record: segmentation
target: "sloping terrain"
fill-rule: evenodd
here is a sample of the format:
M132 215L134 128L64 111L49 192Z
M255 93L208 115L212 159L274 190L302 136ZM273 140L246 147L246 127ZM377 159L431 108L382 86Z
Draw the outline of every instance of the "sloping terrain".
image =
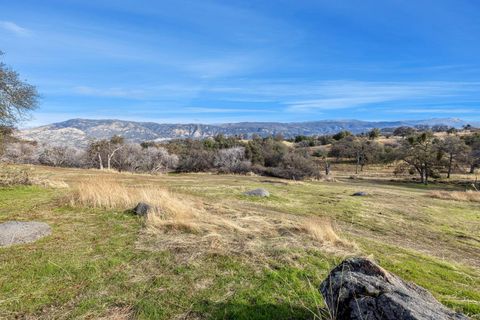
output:
M389 271L426 288L445 305L468 314L474 319L480 319L480 215L480 203L438 199L431 197L431 191L446 189L441 185L421 186L416 184L366 178L352 181L339 176L336 182L309 181L299 182L264 177L200 174L144 175L91 170L31 167L32 174L54 181L63 181L81 191L87 187L96 188L91 182L99 180L135 190L168 190L176 197L194 205L200 228L179 228L180 224L150 229L149 223L120 208L94 207L70 201L70 188L54 189L29 186L2 189L0 193L0 222L11 220L32 220L48 222L52 227L52 235L35 243L0 249L1 272L0 277L0 317L52 318L171 319L313 319L315 315L326 316L323 302L317 288L333 266L346 256L353 255L371 256ZM335 232L344 244L301 236L303 231L285 222L306 218L315 218L332 221ZM268 198L245 197L244 192L259 187L267 189L272 195ZM126 208L134 202L135 192L119 197L128 199ZM108 199L107 191L98 188L97 199ZM367 191L367 197L351 197L356 191ZM203 231L205 222L220 227Z

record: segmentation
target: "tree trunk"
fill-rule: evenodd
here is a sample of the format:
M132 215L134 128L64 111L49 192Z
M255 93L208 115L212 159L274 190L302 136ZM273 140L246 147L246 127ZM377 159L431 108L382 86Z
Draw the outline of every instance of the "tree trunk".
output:
M425 174L426 173L424 167L422 167L421 169L420 167L419 174L420 172L421 183L424 184L426 183Z
M111 168L111 160L116 152L122 148L123 147L119 147L114 150L113 150L111 154L108 154L107 159L107 165L109 171Z
M426 165L424 171L425 172L424 175L425 175L424 184L427 185L428 185L428 181L429 173L428 168Z
M356 162L355 173L358 174L358 169L360 161L360 158L358 154L357 153Z
M449 179L451 175L453 160L453 156L454 155L450 154L449 161L448 169L447 178Z
M330 163L327 161L325 165L325 172L327 176L330 174Z
M100 153L98 153L99 163L99 169L102 170L104 169L103 164L103 163Z

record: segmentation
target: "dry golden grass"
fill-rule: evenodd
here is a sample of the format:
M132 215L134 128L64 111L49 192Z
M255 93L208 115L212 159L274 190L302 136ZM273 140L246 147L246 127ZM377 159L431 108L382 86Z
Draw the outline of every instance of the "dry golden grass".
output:
M191 256L204 252L233 253L258 257L276 249L296 247L301 248L323 248L330 251L350 251L355 248L352 244L340 238L334 230L330 221L316 217L304 217L259 211L252 207L240 206L236 207L219 201L214 204L205 203L192 197L176 195L161 187L149 185L137 186L123 185L113 179L105 179L105 177L96 177L77 183L70 197L70 205L77 206L99 208L114 210L130 210L140 202L148 203L153 208L148 214L145 220L145 228L139 246L150 249L169 249L178 252L184 252Z
M108 313L103 316L97 318L97 319L102 320L125 320L134 319L133 313L131 309L131 307L115 307L108 310Z
M31 183L34 185L40 186L46 188L50 188L59 189L68 188L69 186L66 182L59 180L55 180L44 178L38 177L34 177L32 178L31 179Z
M310 217L304 218L300 226L300 230L311 236L312 238L321 242L327 242L335 244L345 244L345 241L340 239L340 238L336 233L333 228L330 220L324 219L317 217Z
M30 185L34 185L43 187L48 188L68 188L68 184L61 180L57 180L51 179L44 175L40 175L34 172L31 167L23 167L1 164L0 165L0 186L7 186Z
M159 187L149 186L135 186L129 187L112 180L108 180L100 178L93 178L79 183L74 189L71 195L70 203L74 206L83 206L97 208L124 210L131 210L140 202L148 203L153 209L149 213L146 220L148 227L164 227L170 229L176 229L193 232L200 231L196 221L199 215L199 208L194 205L189 199L180 199L165 189Z
M428 194L432 197L439 199L450 200L461 201L480 202L480 192L478 191L472 191L468 190L470 191L434 191Z

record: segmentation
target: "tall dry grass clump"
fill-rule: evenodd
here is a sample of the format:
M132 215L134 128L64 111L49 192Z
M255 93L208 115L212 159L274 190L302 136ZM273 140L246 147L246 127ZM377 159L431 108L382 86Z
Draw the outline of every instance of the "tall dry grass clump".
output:
M101 178L93 178L79 183L73 190L70 201L71 205L76 206L82 206L115 210L131 210L140 202L148 203L152 208L147 217L146 221L148 227L166 227L172 229L180 229L194 232L198 230L198 226L195 222L199 213L199 209L188 199L181 199L171 193L167 190L156 186L127 186L123 185L118 182Z
M475 191L469 190L467 191L433 191L429 193L429 196L433 198L448 200L463 201L476 202L480 202L480 191Z
M309 218L304 218L300 225L300 229L310 236L314 239L323 242L328 242L334 244L339 244L343 242L334 230L331 221L329 220L318 217L307 217Z

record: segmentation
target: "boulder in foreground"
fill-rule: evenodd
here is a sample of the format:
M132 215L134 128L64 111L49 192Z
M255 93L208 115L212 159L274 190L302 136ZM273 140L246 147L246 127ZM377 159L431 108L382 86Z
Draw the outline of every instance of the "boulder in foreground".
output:
M134 207L133 211L136 215L143 216L147 215L147 213L151 210L151 206L148 204L143 202L139 202L135 208Z
M351 195L354 196L368 196L368 193L363 191L359 191L361 192L356 192L353 194Z
M266 190L262 188L258 188L258 189L251 190L244 193L245 195L252 196L265 197L269 197L270 195L270 193Z
M445 307L436 300L427 290L412 283L407 282L388 272L370 260L362 258L351 258L344 261L332 270L328 277L320 286L320 290L334 318L338 320L356 319L365 320L463 320L468 318Z
M49 225L43 222L37 222L33 221L29 222L12 221L8 221L0 224L0 246L11 246L9 245L28 243L36 241L41 238L42 238L51 234L51 229Z

